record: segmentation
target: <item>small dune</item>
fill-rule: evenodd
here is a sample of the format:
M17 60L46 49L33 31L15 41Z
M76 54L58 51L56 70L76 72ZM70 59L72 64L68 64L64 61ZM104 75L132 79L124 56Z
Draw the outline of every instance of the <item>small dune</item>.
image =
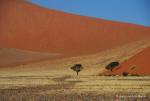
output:
M128 60L124 62L120 65L120 70L119 68L116 72L115 70L114 73L120 73L124 71L128 72L130 74L134 74L145 75L149 75L150 73L150 67L149 69L150 63L150 47L147 48L141 52L134 56Z
M149 62L150 58L150 47L149 47L145 49L139 53L125 61L119 66L115 68L112 72L108 71L103 74L116 75L122 75L123 72L126 72L130 74L131 75L150 75L150 70L149 65L150 67L150 60Z

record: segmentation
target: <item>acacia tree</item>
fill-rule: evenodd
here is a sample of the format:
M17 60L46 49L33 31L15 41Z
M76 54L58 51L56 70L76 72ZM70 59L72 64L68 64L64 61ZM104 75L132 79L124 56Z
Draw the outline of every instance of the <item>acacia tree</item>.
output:
M76 64L70 68L77 73L77 77L78 75L78 74L83 68L82 64Z
M108 70L112 71L113 69L119 65L119 62L117 61L113 62L112 62L108 64L105 68Z

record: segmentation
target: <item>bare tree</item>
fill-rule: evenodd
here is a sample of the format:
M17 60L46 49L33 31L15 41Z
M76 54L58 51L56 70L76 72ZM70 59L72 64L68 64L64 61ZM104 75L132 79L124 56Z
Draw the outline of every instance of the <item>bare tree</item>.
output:
M78 75L78 74L83 68L82 64L76 64L70 68L77 73L77 77Z

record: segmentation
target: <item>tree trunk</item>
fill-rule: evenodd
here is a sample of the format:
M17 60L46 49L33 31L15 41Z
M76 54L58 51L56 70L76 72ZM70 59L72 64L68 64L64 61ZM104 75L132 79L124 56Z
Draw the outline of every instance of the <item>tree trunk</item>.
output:
M77 71L77 75L78 77L78 73Z

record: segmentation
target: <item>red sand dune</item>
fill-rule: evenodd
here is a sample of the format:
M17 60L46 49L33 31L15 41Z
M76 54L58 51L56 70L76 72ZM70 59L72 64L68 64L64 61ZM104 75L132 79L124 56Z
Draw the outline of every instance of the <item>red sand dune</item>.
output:
M54 54L39 52L26 51L18 49L4 48L0 48L0 67L6 67L20 65L31 63L41 61L47 60L50 59L48 60L54 59L60 56L58 55L60 54L56 54L52 53Z
M139 53L128 60L122 63L119 67L115 68L112 72L108 71L107 70L104 74L110 75L113 74L122 75L123 72L128 72L130 74L137 74L146 75L150 75L150 47L148 47L148 48Z
M74 56L81 55L90 54L98 52L128 43L134 41L143 39L150 36L150 28L142 26L131 24L117 22L109 21L101 19L94 18L70 14L58 11L46 9L27 2L24 0L0 0L0 47L15 48L35 51L39 51L55 53L60 53L63 57L70 56Z

